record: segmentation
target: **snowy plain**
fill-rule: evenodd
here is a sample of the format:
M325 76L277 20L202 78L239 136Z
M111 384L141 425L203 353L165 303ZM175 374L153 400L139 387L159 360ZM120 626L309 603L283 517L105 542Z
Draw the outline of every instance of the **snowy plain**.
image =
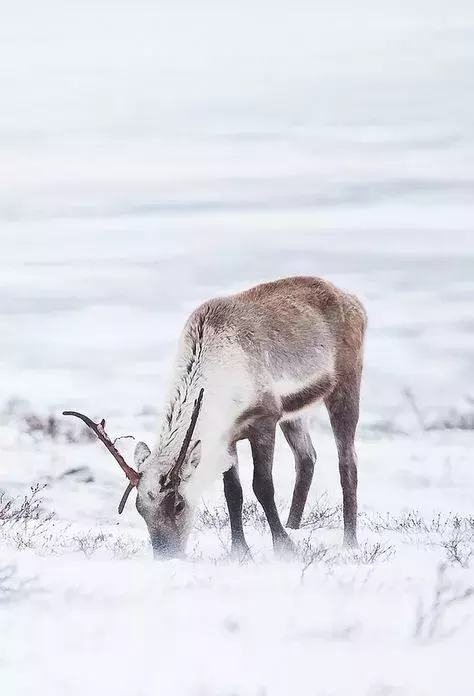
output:
M283 2L223 3L85 2L76 5L22 0L3 8L0 29L0 385L0 690L9 696L83 694L191 696L286 696L297 692L319 696L471 696L474 692L471 659L474 636L474 358L474 11L470 2ZM273 560L270 536L251 491L251 465L246 442L239 449L246 504L246 530L254 561L241 567L227 559L230 542L220 481L204 497L185 561L154 563L143 524L131 502L119 519L116 509L125 481L107 453L59 415L65 408L77 408L96 418L106 417L111 435L131 434L152 444L179 331L189 312L201 301L270 279L295 274L321 275L362 298L370 314L358 444L361 551L343 552L337 457L324 409L316 408L310 419L318 462L303 528L293 535L302 556L292 564ZM275 483L283 517L287 511L293 478L292 455L280 436L275 457ZM18 509L37 483L39 507ZM125 439L120 447L131 458L134 442Z

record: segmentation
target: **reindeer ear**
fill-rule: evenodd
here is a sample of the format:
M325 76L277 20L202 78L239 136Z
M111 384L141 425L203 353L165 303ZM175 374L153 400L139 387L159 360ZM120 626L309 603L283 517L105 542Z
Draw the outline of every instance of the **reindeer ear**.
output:
M143 442L138 442L135 449L134 456L135 467L139 470L151 453L149 447Z
M186 481L192 474L200 462L201 456L201 442L199 439L194 445L189 454L186 461L183 465L181 469L180 476L181 480Z

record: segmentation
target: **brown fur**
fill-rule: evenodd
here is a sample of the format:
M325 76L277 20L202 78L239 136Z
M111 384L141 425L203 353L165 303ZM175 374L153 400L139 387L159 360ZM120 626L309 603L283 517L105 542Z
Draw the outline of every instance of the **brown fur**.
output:
M321 379L312 384L305 386L298 391L283 397L282 400L282 407L285 414L301 410L311 404L321 399L334 388L335 380L328 375L324 375Z
M331 391L338 390L348 374L361 369L364 338L367 322L366 312L358 298L340 290L327 280L314 277L291 277L259 285L228 297L217 298L204 303L194 314L206 327L217 333L225 332L238 342L250 358L257 380L264 367L274 379L283 378L290 368L294 378L306 383L297 391L283 396L279 407L273 399L266 396L246 409L241 418L245 422L253 409L256 416L268 408L277 419L301 409L326 396ZM333 357L334 366L332 370L313 379L309 369L316 369L318 362L330 355Z
M340 290L324 279L309 277L292 277L260 285L227 298L219 298L206 303L198 311L204 312L208 326L217 333L223 330L242 347L253 367L256 381L262 379L262 390L257 402L248 406L236 422L231 439L249 438L254 461L254 490L264 509L270 525L276 549L290 550L291 542L282 528L273 500L273 486L271 470L276 422L286 415L294 417L298 411L324 397L338 449L340 477L343 494L344 542L351 547L357 545L356 529L357 507L357 471L354 441L359 414L359 397L367 316L364 307L356 297ZM296 480L287 526L299 528L313 473L315 454L307 427L297 419L294 424L282 422L283 432L295 456ZM268 373L274 381L289 376L303 385L295 391L281 395L279 404L264 382ZM241 500L241 490L235 468L226 489L229 511L239 509L232 499ZM238 514L234 512L233 529L239 530L233 537L233 548L248 553Z

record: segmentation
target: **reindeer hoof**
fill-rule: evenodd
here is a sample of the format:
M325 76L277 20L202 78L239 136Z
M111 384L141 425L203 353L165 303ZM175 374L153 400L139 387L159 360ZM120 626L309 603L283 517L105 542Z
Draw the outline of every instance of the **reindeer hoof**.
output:
M274 540L274 550L275 554L279 559L284 560L293 560L297 558L297 550L296 546L293 542L288 536L284 536Z
M358 550L359 548L359 544L355 535L353 534L351 535L344 535L343 546L344 549L349 550Z
M231 551L230 556L231 560L235 561L241 564L247 563L253 560L249 547L245 544L236 544L231 546Z

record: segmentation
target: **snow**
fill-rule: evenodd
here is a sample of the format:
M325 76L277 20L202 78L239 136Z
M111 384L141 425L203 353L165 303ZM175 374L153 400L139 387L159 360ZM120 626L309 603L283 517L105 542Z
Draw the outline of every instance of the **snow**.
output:
M445 429L440 421L459 422L473 413L474 182L474 12L469 0L376 3L372 1L199 3L142 1L64 3L21 0L5 9L0 30L0 325L0 451L0 671L2 694L17 695L107 694L140 696L153 690L171 696L284 696L298 691L325 696L430 696L473 693L470 663L474 633L473 429ZM228 560L230 542L220 481L204 497L185 561L154 563L143 523L130 500L121 518L115 512L125 484L122 473L98 443L81 440L79 426L61 419L61 410L72 407L107 420L111 435L132 434L152 445L179 332L189 312L202 300L293 273L321 275L362 298L370 315L358 442L361 551L343 552L336 450L323 408L315 409L311 428L319 459L303 528L292 533L302 556L292 564L274 561L268 529L253 499L248 445L239 445L246 509L246 532L254 560L241 566ZM287 514L293 480L292 453L279 435L275 458L275 482L282 518ZM2 506L8 498L16 504L39 482L40 516L1 523ZM32 427L32 415L44 425L50 414L58 431L53 436ZM129 459L135 442L123 439L119 444Z
M27 549L4 533L2 562L17 565L17 581L32 578L27 590L0 607L2 626L2 683L6 693L28 694L35 683L46 693L90 693L146 694L155 680L166 694L286 694L297 688L323 694L370 693L432 694L447 691L462 694L471 693L469 658L474 630L471 597L444 610L434 635L429 635L440 562L448 563L445 576L449 596L460 595L474 584L473 568L449 561L443 544L457 535L448 520L455 512L471 530L461 532L472 550L472 507L473 479L469 448L473 438L445 434L361 440L359 449L361 462L361 554L342 552L340 520L335 528L305 528L292 534L303 549L308 541L324 555L306 568L306 562L280 563L272 559L268 532L255 523L245 526L255 561L243 566L228 561L229 529L199 525L190 543L188 561L152 562L143 527L131 505L119 523L114 510L124 483L106 456L94 446L38 445L36 450L29 442L13 443L11 455L19 465L38 467L32 480L52 477L45 493L46 510L55 509L58 517L33 536L21 530ZM320 438L320 459L311 504L322 509L340 504L334 454L328 437ZM280 440L276 459L277 489L280 494L291 476L291 458ZM85 485L73 476L61 479L59 475L66 466L90 464L96 482ZM428 527L397 529L393 520L419 508ZM210 512L223 503L219 485L205 500ZM416 628L420 601L427 618L419 635ZM391 530L373 529L391 514ZM249 466L244 466L246 497L250 499ZM378 542L382 553L370 559ZM328 491L318 504L317 492ZM248 455L242 447L242 460L247 463Z

